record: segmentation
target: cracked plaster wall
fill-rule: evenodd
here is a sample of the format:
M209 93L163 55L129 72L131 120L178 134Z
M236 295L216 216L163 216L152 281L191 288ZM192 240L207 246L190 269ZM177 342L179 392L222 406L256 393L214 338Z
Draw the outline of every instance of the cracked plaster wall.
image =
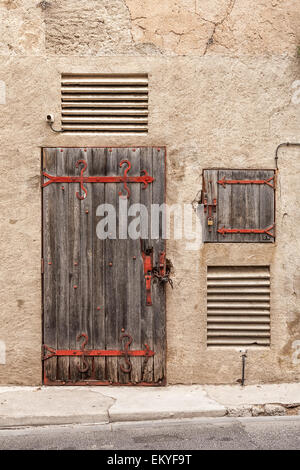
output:
M202 169L210 167L248 168L273 168L275 148L282 141L299 141L300 107L293 84L300 79L300 61L296 52L299 45L299 6L297 0L189 0L175 1L103 0L96 1L72 0L24 1L0 0L0 78L6 85L6 103L0 104L1 180L0 188L1 248L0 292L0 339L6 346L6 364L0 364L0 383L38 385L41 381L41 283L40 268L41 246L41 198L39 182L41 146L110 146L167 145L167 203L191 203L199 191ZM300 149L282 149L280 154L276 211L277 237L275 245L208 244L196 251L186 251L186 241L168 241L168 254L174 265L174 290L167 290L167 377L169 383L234 383L241 376L241 360L236 350L207 350L205 344L205 276L207 264L270 264L272 280L272 344L270 349L249 351L246 374L247 383L300 380L299 365L292 362L294 341L300 340L299 276L300 252L298 229L300 218L299 187ZM148 72L150 96L149 132L147 136L115 136L57 135L52 133L45 122L46 113L54 113L59 122L60 102L60 73L83 72Z

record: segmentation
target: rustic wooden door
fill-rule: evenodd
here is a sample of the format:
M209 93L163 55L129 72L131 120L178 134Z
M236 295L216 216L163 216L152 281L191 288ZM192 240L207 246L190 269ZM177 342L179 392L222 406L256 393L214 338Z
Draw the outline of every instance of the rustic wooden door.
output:
M151 204L164 204L165 192L165 148L44 148L43 153L42 169L43 203L43 328L44 342L43 346L44 384L80 384L163 384L165 379L165 284L160 281L165 273L165 241L159 236L151 240ZM132 204L142 203L147 209L148 231L144 230L143 238L132 239L124 237L124 213L119 217L119 207L125 198L128 203L128 210ZM114 206L116 213L116 230L105 239L97 237L97 226L102 219L98 207L103 204ZM160 217L160 235L162 222ZM135 218L128 217L129 222Z

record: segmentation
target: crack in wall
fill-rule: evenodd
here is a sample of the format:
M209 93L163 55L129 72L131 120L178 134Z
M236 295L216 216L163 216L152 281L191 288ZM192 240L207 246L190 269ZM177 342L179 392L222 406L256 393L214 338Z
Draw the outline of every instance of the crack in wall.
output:
M235 5L236 1L237 0L230 0L230 1L225 14L221 21L215 22L208 20L201 16L202 20L203 20L212 24L214 24L214 27L211 35L208 40L204 51L203 56L206 55L207 52L210 46L216 42L214 37L218 26L222 25L229 17L231 14Z
M173 50L174 54L186 56L187 54L186 48L195 49L199 49L199 55L205 55L210 45L215 42L214 36L218 27L223 24L230 15L234 7L236 0L230 0L223 17L218 21L212 21L207 19L197 12L196 3L192 9L176 3L176 9L170 10L170 14L166 17L166 11L162 10L156 10L154 4L153 11L144 12L133 3L123 0L129 14L130 22L130 32L133 43L136 47L146 41L151 42L151 35L153 38L153 45L158 48L162 47L165 53L169 50ZM172 34L181 38L175 43L169 42L168 37ZM143 37L135 37L134 26L143 31ZM205 24L211 25L214 29L210 32ZM155 35L160 43L156 44ZM188 28L193 23L194 27ZM179 43L183 47L178 48ZM192 44L198 44L194 48ZM205 38L210 34L208 40Z

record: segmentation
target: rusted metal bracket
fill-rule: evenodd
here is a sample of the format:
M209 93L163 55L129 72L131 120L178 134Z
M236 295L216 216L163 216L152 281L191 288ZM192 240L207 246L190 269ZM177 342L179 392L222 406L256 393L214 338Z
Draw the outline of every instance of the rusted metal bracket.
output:
M166 258L166 254L163 250L160 254L159 262L159 266L153 268L153 277L154 279L158 279L159 283L169 283L173 290L173 282L171 278L170 277L170 273L171 269L170 268L170 264Z
M275 229L275 225L273 225L265 229L226 229L223 227L221 228L216 231L224 236L227 234L266 234L275 239L275 235L270 232Z
M124 357L126 366L120 365L121 372L130 373L131 369L130 356L139 357L143 357L147 360L155 354L145 342L145 350L128 350L133 340L131 336L123 331L120 337L122 343L125 337L129 339L124 346L124 350L90 350L84 349L88 342L88 336L86 333L82 333L77 336L77 341L84 337L84 340L79 349L71 350L57 350L45 344L42 347L42 360L45 361L53 357L83 357L82 365L77 365L79 372L84 373L89 370L90 366L86 360L87 357Z
M148 306L152 306L151 284L152 283L153 273L153 249L147 249L146 251L142 251L142 256L144 268L144 274L146 285L146 305Z
M208 204L208 198L206 193L204 193L203 200L204 209L204 213L208 213L209 216L213 215L212 214L212 212L216 212L217 203L217 199L215 197L213 200L213 204Z
M80 176L53 176L45 172L42 173L43 177L49 179L41 185L45 187L53 183L79 183L80 185L81 195L78 191L76 194L77 198L81 200L85 199L87 195L87 190L83 183L123 183L127 198L130 198L130 190L127 183L143 183L142 189L144 189L155 180L152 176L150 176L146 170L141 170L141 176L129 176L127 175L131 168L131 163L127 160L122 160L119 165L121 167L127 165L123 176L83 176L87 168L87 162L84 160L78 160L75 165L77 169L81 165L83 165ZM121 191L118 196L122 196Z
M120 368L123 373L130 373L132 369L132 366L130 360L128 356L129 352L129 348L131 344L133 339L132 338L129 334L123 333L122 333L120 337L121 342L126 338L128 338L128 340L125 344L124 346L124 350L125 356L124 354L124 359L126 366L125 368L122 364L120 364ZM124 331L122 328L122 332Z
M78 343L79 341L83 336L84 340L81 345L80 348L82 352L82 358L83 366L77 365L79 372L84 373L86 373L89 369L89 365L87 361L85 359L85 347L88 342L88 338L87 334L83 333L81 334L79 334L76 339L77 339Z
M170 277L170 267L166 259L166 254L164 251L160 252L159 258L159 262L158 266L153 266L153 249L151 248L144 251L142 249L142 256L144 268L144 274L146 285L146 306L152 306L152 281L157 280L161 283L169 283L173 289L173 283Z
M214 224L213 213L216 213L217 204L217 200L215 197L212 204L208 204L208 198L206 193L204 193L203 201L204 209L204 213L207 214L207 224L209 227L209 231L211 231L211 226Z
M275 178L274 176L266 180L226 180L225 178L221 180L218 180L217 183L221 185L225 188L225 185L228 184L232 185L235 184L254 184L267 185L274 189L275 189ZM272 183L273 180L273 185Z
M203 204L204 210L204 214L208 215L207 216L207 223L209 232L213 231L212 230L212 226L214 225L214 218L213 214L215 214L217 210L217 200L213 184L212 186L212 181L209 180L207 183L204 177L204 173L203 172L202 178L203 180L201 196L201 204Z

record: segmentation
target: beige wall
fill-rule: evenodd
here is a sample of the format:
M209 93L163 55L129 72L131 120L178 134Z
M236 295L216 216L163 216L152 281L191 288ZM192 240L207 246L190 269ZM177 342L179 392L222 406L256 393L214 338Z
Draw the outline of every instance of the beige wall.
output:
M297 0L147 0L60 1L0 0L0 79L6 83L6 104L0 104L0 140L1 166L0 203L1 207L0 338L6 344L6 365L0 364L0 384L41 384L41 277L40 273L41 233L40 157L42 146L112 146L167 145L167 203L189 203L195 200L201 186L201 169L210 167L247 168L274 168L274 155L277 144L283 141L299 141L300 107L293 95L297 90L291 86L300 78L300 60L297 56L297 47L300 43L300 12ZM167 290L167 332L168 342L167 377L169 383L233 383L241 376L241 358L236 350L206 350L206 331L206 265L270 264L272 281L271 322L272 345L268 350L250 350L247 361L247 383L300 380L300 365L292 362L293 342L300 339L300 253L299 230L300 216L299 189L300 149L282 149L280 155L276 208L277 237L275 245L243 244L207 244L197 251L187 251L185 241L168 241L168 256L174 264L174 290ZM58 124L60 109L60 73L89 72L149 72L150 108L149 134L132 136L61 135L52 133L45 121L46 114L54 113Z

